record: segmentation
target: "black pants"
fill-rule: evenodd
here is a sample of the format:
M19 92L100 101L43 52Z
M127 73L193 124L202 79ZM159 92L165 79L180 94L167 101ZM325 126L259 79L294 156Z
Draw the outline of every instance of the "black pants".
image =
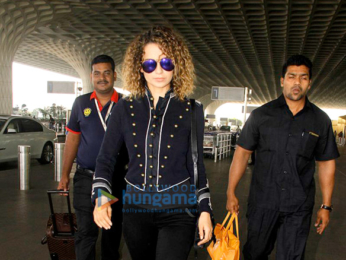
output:
M254 165L255 163L256 158L256 154L254 150L253 153L251 155L251 164Z
M139 212L139 210L143 210L143 208L132 206L124 205L124 216L123 229L125 241L129 250L132 260L141 260L145 259L156 260L183 260L187 259L191 248L193 246L196 224L196 218L189 216L182 208L180 213L164 212Z
M244 258L247 260L267 260L274 247L276 240L277 242L276 260L303 260L307 240L310 229L312 211L303 211L292 213L285 213L258 208L253 207L249 207L247 215L248 219L248 237L243 249Z
M78 232L76 232L75 241L75 245L77 260L95 260L95 247L98 236L98 226L94 223L93 214L94 207L91 203L92 176L86 174L77 170L74 177L74 197L73 204L77 219L77 224ZM119 254L118 250L121 238L122 230L122 199L112 205L112 228L109 230L102 229L101 250L101 260L115 260L119 259Z

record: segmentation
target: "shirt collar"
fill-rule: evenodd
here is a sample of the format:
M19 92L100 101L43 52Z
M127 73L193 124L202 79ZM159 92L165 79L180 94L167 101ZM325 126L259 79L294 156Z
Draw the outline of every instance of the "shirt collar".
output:
M285 105L287 105L286 101L283 94L281 94L279 98L275 100L274 107L281 107ZM304 108L311 108L311 104L310 101L309 101L307 96L305 96L305 104Z
M286 101L283 94L282 93L276 101L274 105L277 107L281 107L282 106L287 105Z
M118 102L119 96L116 90L114 89L113 88L113 93L111 97L111 101L112 101L116 103ZM98 100L97 98L96 91L94 90L91 95L90 97L90 101L91 100L96 98Z
M173 90L173 88L170 88L166 93L164 97L164 99L168 99L171 95L172 93L175 97ZM148 87L146 86L148 85L145 85L146 90L146 94L150 99L152 96L152 95Z
M311 103L308 99L307 95L305 98L306 98L305 103L305 107L310 108L312 108Z
M117 103L119 98L119 96L116 90L114 89L113 88L113 93L111 97L111 101L115 103ZM94 90L91 95L90 98L90 100L96 99L98 103L98 105L100 109L100 111L101 111L103 107L102 106L97 97L96 92L95 90Z

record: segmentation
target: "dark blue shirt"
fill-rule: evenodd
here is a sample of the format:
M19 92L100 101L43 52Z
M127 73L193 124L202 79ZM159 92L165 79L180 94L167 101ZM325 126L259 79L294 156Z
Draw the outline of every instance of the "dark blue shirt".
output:
M95 102L97 99L95 91L78 97L77 96L72 109L71 116L67 126L67 130L76 134L81 134L80 144L79 145L77 155L77 164L84 168L94 171L95 170L96 160L98 154L104 137L105 131L101 122ZM115 89L110 101L103 108L99 102L98 103L99 108L104 121L110 105L114 102L112 109L113 110L116 102L117 104L119 96Z

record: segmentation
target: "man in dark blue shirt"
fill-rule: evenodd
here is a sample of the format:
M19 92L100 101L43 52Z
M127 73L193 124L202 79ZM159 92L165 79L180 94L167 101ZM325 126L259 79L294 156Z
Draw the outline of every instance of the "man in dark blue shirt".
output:
M93 92L81 96L76 99L73 106L71 116L67 128L68 132L64 154L64 162L62 176L58 189L68 190L70 178L69 177L74 159L77 157L77 168L74 178L74 190L73 203L76 214L78 230L75 240L76 254L78 260L91 260L95 259L95 246L98 236L98 228L93 219L93 206L91 202L91 196L92 182L95 169L96 159L100 149L107 126L107 121L113 109L121 95L116 92L113 87L116 78L115 65L113 59L105 54L95 57L91 64L92 68L91 79L94 88ZM102 230L101 252L103 260L114 260L119 258L118 249L121 237L122 223L121 201L112 205L114 219L112 219L113 225L110 230ZM120 157L116 165L119 172L125 173L125 166L128 160L126 151L123 148ZM117 179L113 179L113 185L120 188L124 182L121 177L117 177ZM121 197L121 192L118 194L112 194L118 198Z
M252 112L242 131L229 173L229 184L227 194L227 210L239 213L239 204L235 192L236 186L244 173L250 156L256 149L256 160L253 172L248 205L248 238L243 250L244 258L248 260L266 260L273 249L276 241L277 252L276 259L284 260L303 259L307 238L309 233L315 194L315 183L314 179L315 161L318 162L320 186L322 193L322 205L317 214L315 225L317 229L317 233L321 234L328 225L332 208L331 198L334 185L335 160L339 155L333 134L331 120L323 111L309 101L306 95L311 86L312 64L309 59L301 55L293 55L286 63L283 68L281 82L283 93L279 98L266 104Z

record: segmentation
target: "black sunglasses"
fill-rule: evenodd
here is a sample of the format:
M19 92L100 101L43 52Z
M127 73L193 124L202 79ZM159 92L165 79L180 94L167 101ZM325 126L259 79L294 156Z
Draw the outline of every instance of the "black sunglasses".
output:
M155 70L157 66L157 62L156 61L152 59L147 59L149 60L145 60L141 65L143 69L146 73L151 73ZM162 58L160 61L160 66L166 71L171 71L174 69L174 65L172 60L169 58Z

